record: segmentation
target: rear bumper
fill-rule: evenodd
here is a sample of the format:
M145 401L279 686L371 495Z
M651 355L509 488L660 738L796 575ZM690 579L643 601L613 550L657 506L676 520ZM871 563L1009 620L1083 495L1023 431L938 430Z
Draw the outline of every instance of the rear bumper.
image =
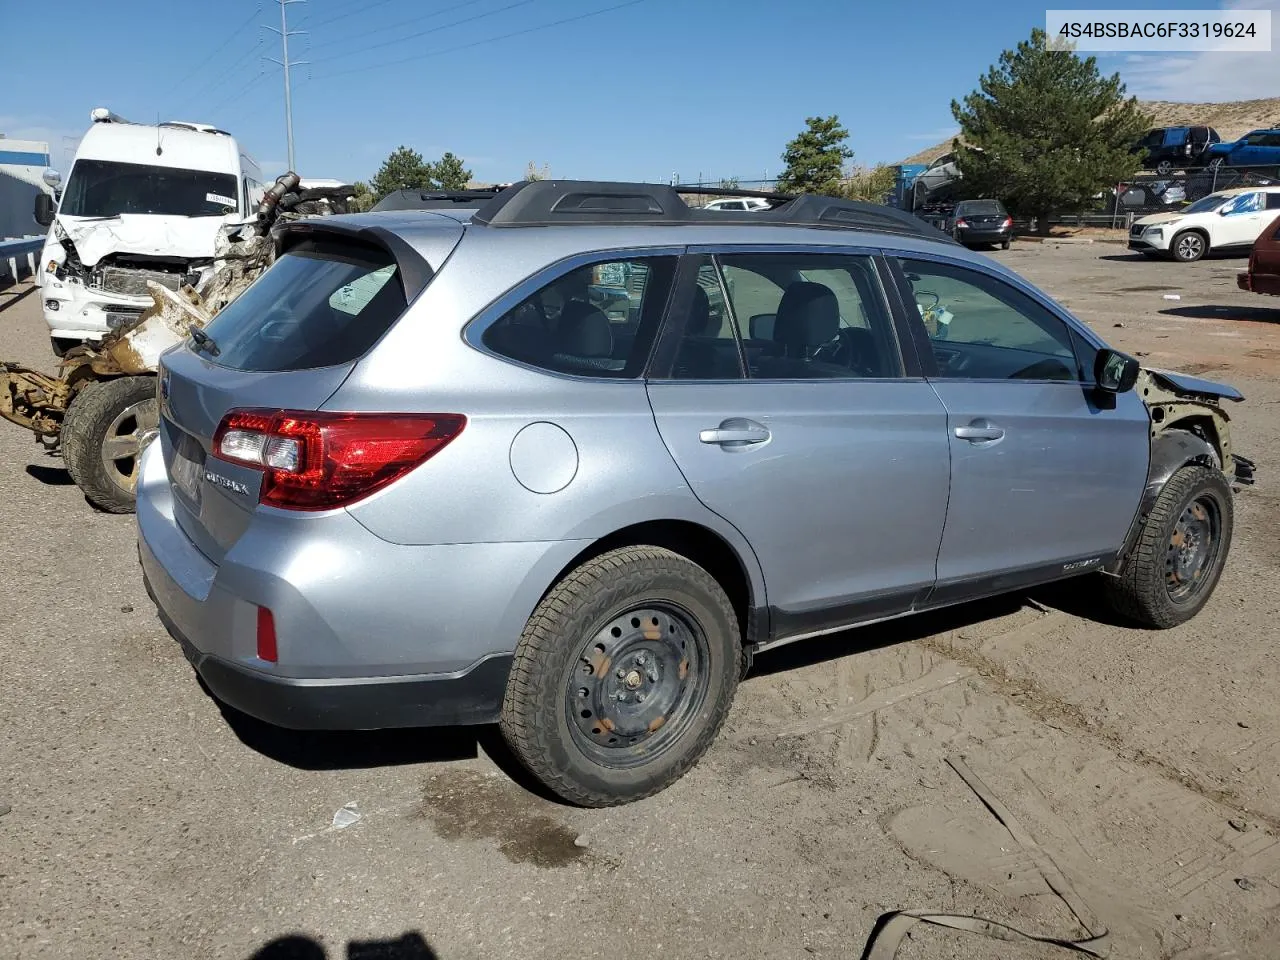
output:
M147 588L162 621L212 692L221 700L263 721L297 729L349 729L487 723L498 716L513 652L524 625L546 589L584 545L579 541L407 546L382 541L342 510L317 518L258 515L217 565L197 549L177 521L159 441L144 451L137 498L138 553ZM277 662L257 657L256 618L258 606L272 610L278 642Z
M957 229L957 236L961 243L996 243L1011 239L1013 235L1012 228L999 228L990 230L976 229Z
M1265 274L1253 274L1246 272L1237 273L1237 285L1242 290L1259 294L1280 296L1280 276Z
M178 630L157 602L160 618L206 686L218 700L247 715L281 727L299 730L357 730L407 727L486 724L498 720L512 659L510 654L490 655L468 669L451 673L398 676L389 678L336 678L314 679L272 676L202 652ZM149 593L155 601L149 578L143 575Z

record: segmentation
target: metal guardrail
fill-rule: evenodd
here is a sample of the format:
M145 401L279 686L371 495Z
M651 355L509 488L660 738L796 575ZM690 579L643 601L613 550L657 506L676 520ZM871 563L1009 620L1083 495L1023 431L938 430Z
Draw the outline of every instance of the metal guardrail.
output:
M17 258L26 255L28 268L33 276L36 271L36 264L35 259L45 243L45 236L28 237L0 240L0 261L7 260L9 273L16 282L18 275Z

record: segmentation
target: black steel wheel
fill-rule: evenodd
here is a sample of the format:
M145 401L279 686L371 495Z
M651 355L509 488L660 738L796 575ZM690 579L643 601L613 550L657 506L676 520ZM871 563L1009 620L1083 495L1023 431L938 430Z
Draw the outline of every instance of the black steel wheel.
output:
M1168 481L1143 524L1136 543L1116 577L1108 577L1108 596L1117 611L1142 624L1159 628L1174 627L1194 617L1208 601L1220 579L1230 547L1233 528L1233 501L1230 486L1224 475L1214 467L1194 465L1181 468Z
M711 745L729 709L743 663L738 619L722 587L704 568L671 551L650 545L613 550L580 565L551 589L530 618L517 648L499 723L505 739L522 764L549 789L572 804L597 807L628 803L659 792L684 775Z

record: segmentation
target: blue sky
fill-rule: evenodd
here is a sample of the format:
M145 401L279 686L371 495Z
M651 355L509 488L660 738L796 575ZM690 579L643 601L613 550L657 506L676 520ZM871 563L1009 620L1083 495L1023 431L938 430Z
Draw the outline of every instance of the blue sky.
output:
M292 39L291 58L312 61L294 71L294 124L299 171L305 176L368 179L394 147L406 143L432 159L448 149L464 157L478 180L518 180L531 160L563 177L653 180L777 176L782 149L809 115L840 114L860 163L894 162L955 132L948 104L972 89L988 66L1044 20L1044 5L1023 0L911 0L905 4L851 0L791 0L785 3L712 0L309 0L289 5L290 29L309 33ZM279 26L279 6L272 0L135 0L120 6L94 0L62 0L57 27L38 42L6 45L0 80L11 95L0 108L0 133L46 139L64 174L75 139L89 123L89 110L101 104L132 120L183 119L213 122L234 132L273 177L286 163L280 68L262 58L280 56L279 38L261 25ZM1280 96L1280 44L1275 54L1183 54L1171 70L1169 55L1103 58L1104 70L1120 70L1136 95L1187 102ZM1277 7L1280 1L1126 0L1126 9L1200 9L1225 5Z

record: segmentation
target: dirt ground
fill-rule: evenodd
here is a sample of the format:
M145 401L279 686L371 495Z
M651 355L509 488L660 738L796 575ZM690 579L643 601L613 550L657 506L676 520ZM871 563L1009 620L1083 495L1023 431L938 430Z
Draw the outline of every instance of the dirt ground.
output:
M1193 622L1167 633L1129 629L1101 609L1088 580L781 648L759 659L718 742L691 775L652 800L608 811L573 810L541 799L512 779L489 730L306 736L267 728L221 712L157 622L137 574L132 519L93 512L59 466L23 432L0 422L0 597L0 829L0 955L9 958L506 958L576 958L859 957L881 915L899 909L982 916L1042 935L1076 938L1107 928L1112 958L1280 958L1280 711L1276 705L1280 603L1280 302L1236 290L1237 258L1184 265L1144 261L1112 245L1019 244L995 255L1071 307L1113 343L1153 365L1198 372L1237 384L1248 400L1231 408L1237 449L1258 461L1259 484L1237 496L1236 535L1226 573L1210 606ZM1053 958L1065 952L918 925L900 949L903 960ZM52 366L36 296L0 291L0 357ZM359 820L340 828L334 815L351 803Z

